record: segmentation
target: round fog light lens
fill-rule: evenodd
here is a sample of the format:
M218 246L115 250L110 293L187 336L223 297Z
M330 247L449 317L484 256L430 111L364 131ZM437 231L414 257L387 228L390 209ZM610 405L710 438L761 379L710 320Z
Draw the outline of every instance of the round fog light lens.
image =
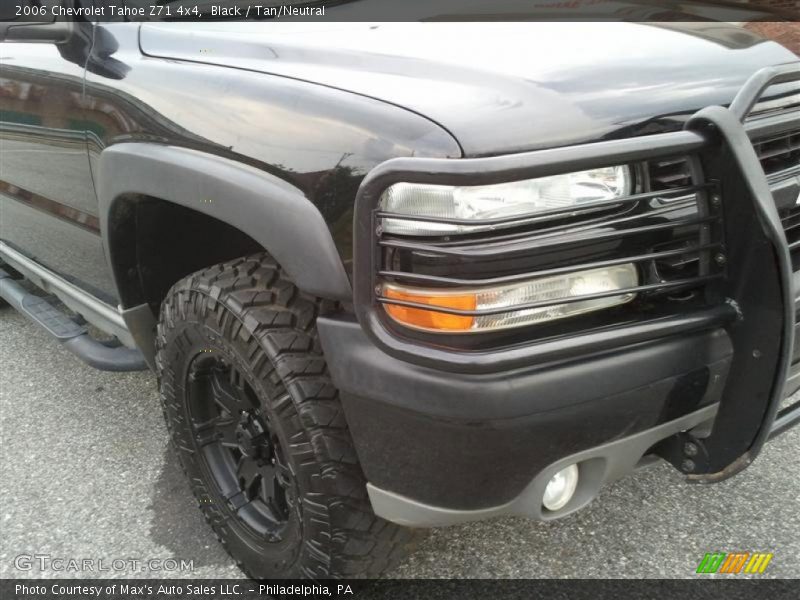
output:
M574 494L577 486L579 472L577 465L573 464L556 473L547 484L542 501L543 505L547 510L554 511L561 509L568 503Z

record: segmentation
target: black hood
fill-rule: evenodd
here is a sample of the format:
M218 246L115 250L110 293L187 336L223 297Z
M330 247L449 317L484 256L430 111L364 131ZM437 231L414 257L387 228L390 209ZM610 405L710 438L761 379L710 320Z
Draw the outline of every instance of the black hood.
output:
M438 123L454 135L468 157L520 151L680 127L681 117L709 104L728 104L745 80L761 67L798 60L792 52L735 26L721 23L664 25L625 23L516 23L280 24L227 23L186 25L161 23L142 25L141 46L146 54L201 62L282 75L343 89L404 107Z

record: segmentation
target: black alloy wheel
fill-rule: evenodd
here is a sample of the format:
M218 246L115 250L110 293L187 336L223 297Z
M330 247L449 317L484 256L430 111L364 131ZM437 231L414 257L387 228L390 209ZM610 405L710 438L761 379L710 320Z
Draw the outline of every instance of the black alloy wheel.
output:
M246 381L239 370L214 353L202 352L191 362L186 385L191 424L199 451L203 453L210 475L226 500L226 505L229 510L248 524L254 534L271 542L281 542L297 502L293 476L286 462L281 445L266 416L261 409L252 388Z

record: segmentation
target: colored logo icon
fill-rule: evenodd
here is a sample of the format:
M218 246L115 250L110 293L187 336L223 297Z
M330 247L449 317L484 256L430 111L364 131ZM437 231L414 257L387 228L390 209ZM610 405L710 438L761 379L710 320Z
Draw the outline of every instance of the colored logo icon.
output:
M773 557L773 553L758 553L742 552L732 553L716 552L714 553L706 553L697 568L696 573L700 574L721 573L733 574L746 573L750 574L763 573Z

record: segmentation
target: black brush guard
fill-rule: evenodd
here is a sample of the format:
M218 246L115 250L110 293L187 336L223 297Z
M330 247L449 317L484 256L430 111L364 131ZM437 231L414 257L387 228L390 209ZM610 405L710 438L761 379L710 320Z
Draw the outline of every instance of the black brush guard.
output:
M695 113L683 131L496 157L475 159L396 158L378 166L361 183L354 216L355 238L354 287L355 311L362 327L373 342L390 355L412 362L449 371L476 372L506 369L525 364L567 358L589 350L601 350L705 328L725 327L734 346L734 359L712 431L701 439L685 432L661 444L655 451L686 473L692 482L715 482L730 476L750 465L768 438L800 422L800 402L779 411L794 344L795 296L791 258L784 230L765 174L750 140L800 130L800 110L745 120L768 86L800 80L800 62L762 69L747 82L729 107L712 106ZM695 283L704 282L709 308L565 338L494 350L467 352L433 344L423 344L398 334L387 322L383 303L414 304L382 297L380 284L386 277L424 284L424 276L386 270L380 260L383 248L394 245L436 254L443 249L422 243L384 238L380 225L383 218L454 222L458 220L387 214L379 209L380 194L391 184L402 182L454 185L485 185L683 155L693 157L693 186L657 194L677 197L688 192L697 193L698 222L716 223L727 245L716 244L713 238L701 236L696 245L702 267ZM645 260L647 254L592 265ZM458 279L442 278L434 283L457 285ZM534 240L524 250L533 251L543 240ZM486 219L480 224L500 224L504 219ZM631 201L646 199L647 193L629 197ZM477 314L473 311L451 310L457 314ZM624 291L644 291L646 285Z

